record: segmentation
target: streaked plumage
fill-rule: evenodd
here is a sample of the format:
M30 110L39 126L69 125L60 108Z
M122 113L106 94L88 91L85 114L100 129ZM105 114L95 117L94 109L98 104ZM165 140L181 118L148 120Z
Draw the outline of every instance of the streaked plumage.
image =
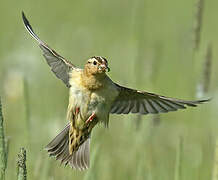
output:
M110 113L120 114L137 113L143 114L154 113L163 113L171 111L175 111L179 109L183 109L187 106L192 106L194 107L209 100L189 101L166 97L150 93L127 88L114 83L105 73L109 69L107 60L105 58L98 56L91 57L85 65L84 69L78 68L57 53L41 40L34 32L31 26L23 13L22 14L24 25L33 38L37 40L45 58L52 71L58 78L62 80L69 89L69 102L67 114L67 119L69 120L69 124L48 144L46 148L51 156L54 156L64 164L69 164L73 168L83 170L89 168L89 149L91 132L97 123L102 122L107 127L108 125Z

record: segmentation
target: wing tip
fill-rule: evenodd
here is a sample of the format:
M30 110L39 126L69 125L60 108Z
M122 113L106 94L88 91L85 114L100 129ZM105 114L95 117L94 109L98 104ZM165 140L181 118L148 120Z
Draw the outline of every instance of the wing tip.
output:
M31 27L31 26L29 23L28 19L27 19L25 14L23 10L21 14L23 15L22 16L23 22L26 28ZM31 28L31 29L32 29L33 28Z
M201 104L206 103L212 100L212 98L207 98L209 99L204 99L195 101L195 102L190 105L191 104L186 104L189 106L191 106L196 107L196 106Z
M207 98L209 99L205 99L199 100L199 103L204 103L208 102L212 100L212 98Z
M34 32L32 27L29 22L23 10L21 13L22 14L22 18L24 25L26 29L34 39L38 41L38 43L43 44L43 43L39 38Z

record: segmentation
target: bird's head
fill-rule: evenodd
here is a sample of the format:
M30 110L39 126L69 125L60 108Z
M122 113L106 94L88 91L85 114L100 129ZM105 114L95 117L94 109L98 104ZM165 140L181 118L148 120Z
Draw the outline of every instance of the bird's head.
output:
M108 68L108 63L106 59L106 58L99 56L94 56L90 58L85 65L85 70L87 73L92 75L103 74L107 71L109 72L110 70L109 66Z

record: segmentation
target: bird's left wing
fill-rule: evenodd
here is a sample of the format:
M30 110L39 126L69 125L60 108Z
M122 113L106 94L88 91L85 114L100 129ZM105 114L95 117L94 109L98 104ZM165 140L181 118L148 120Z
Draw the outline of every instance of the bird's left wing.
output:
M64 82L67 87L70 87L69 80L69 73L72 69L76 68L74 65L64 58L57 53L52 49L37 36L34 32L31 26L24 13L25 12L22 12L22 16L25 27L32 37L39 43L39 47L41 48L43 52L43 56L44 56L48 64L51 68L52 72L56 75L56 77L60 79Z
M153 113L151 114L164 113L171 111L175 111L179 109L185 109L187 105L188 106L196 107L197 105L207 101L209 100L205 100L191 101L183 100L162 96L155 94L136 90L120 86L120 85L116 84L117 87L119 91L119 94L113 103L111 109L110 113L121 114L135 113L144 114Z

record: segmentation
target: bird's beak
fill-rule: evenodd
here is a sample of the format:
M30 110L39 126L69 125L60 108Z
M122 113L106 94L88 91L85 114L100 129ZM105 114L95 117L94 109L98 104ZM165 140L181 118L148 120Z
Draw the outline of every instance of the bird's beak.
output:
M106 72L105 71L107 70L108 73L110 70L110 69L107 65L103 64L99 66L99 70Z

